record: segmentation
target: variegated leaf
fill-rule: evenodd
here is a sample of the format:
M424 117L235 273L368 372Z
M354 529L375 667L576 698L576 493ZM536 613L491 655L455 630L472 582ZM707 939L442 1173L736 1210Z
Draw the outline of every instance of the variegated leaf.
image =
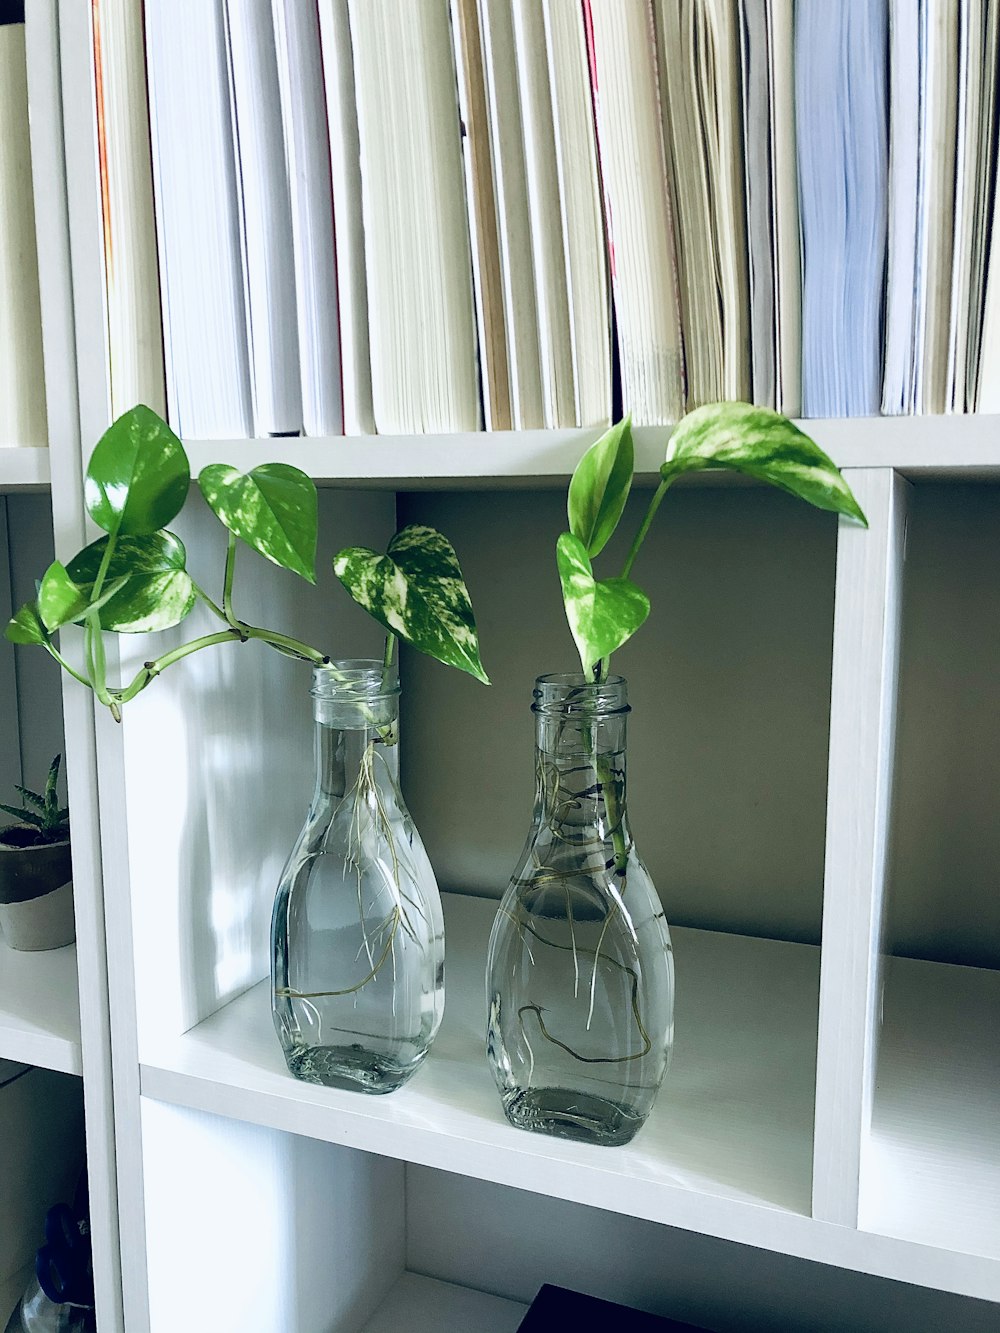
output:
M867 526L864 514L836 465L815 443L783 415L768 409L739 402L722 402L703 406L687 414L678 424L669 441L666 459L660 470L665 481L681 473L709 469L732 469L774 485L820 508L848 516Z
M589 555L580 539L568 532L561 535L557 544L557 560L567 618L580 658L585 675L589 675L595 665L621 647L637 630L649 615L650 603L646 594L627 578L614 578L601 581L595 580Z
M121 633L140 633L164 630L181 622L193 608L196 598L193 584L185 569L186 553L183 544L172 533L165 531L139 537L120 537L116 543L107 572L107 579L124 579L123 585L100 609L101 629ZM67 566L68 575L88 595L98 572L108 538L102 538L85 548Z
M4 632L7 640L15 644L45 646L49 641L48 636L39 614L37 604L26 602L8 622Z
M199 475L198 484L206 500L222 523L239 538L264 557L314 583L318 508L316 487L309 476L294 466L280 462L260 465L244 475L231 465L215 464L204 468Z
M164 421L147 406L137 405L115 420L94 448L85 477L85 502L91 517L106 532L130 536L149 535L166 526L182 508L187 496L190 479L189 464L181 441Z
M568 490L567 511L570 530L583 544L592 558L600 553L614 532L622 515L632 483L634 459L630 417L626 417L611 428L587 450L574 471Z
M92 599L92 584L82 588L72 579L65 566L56 560L47 569L39 585L37 606L42 622L50 633L66 624L82 621L88 611L99 609L116 595L128 581L125 577L104 580L101 594L96 600Z
M411 524L395 534L383 556L366 547L344 548L333 560L334 571L354 600L388 630L425 654L468 673L487 685L489 680L481 664L478 637L471 602L453 546L434 528Z

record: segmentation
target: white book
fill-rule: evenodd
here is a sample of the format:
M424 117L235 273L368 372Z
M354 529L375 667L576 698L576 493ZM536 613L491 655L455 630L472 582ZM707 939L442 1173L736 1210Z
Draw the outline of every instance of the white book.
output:
M958 54L956 148L954 197L954 227L945 407L947 411L963 413L966 409L966 389L970 303L972 284L973 237L979 180L983 165L980 149L980 108L984 85L985 29L983 0L958 0Z
M886 91L887 22L883 0L830 0L823 4L799 6L796 11L796 122L803 257L802 340L803 415L810 417L873 415L879 411L882 385L882 316L886 245L887 130Z
M30 149L24 22L0 23L0 243L0 447L21 445L44 446L48 441Z
M678 420L683 412L684 383L677 275L659 99L655 37L649 3L621 4L619 0L584 0L591 43L591 74L611 262L623 404L637 426L665 424Z
M990 205L993 191L997 145L997 128L998 64L1000 60L1000 0L981 0L984 13L980 95L977 113L979 119L978 142L979 166L976 174L971 226L969 291L967 313L968 328L966 349L965 386L966 411L977 411L986 272L990 246Z
M483 406L486 430L509 430L512 426L509 369L504 312L499 229L492 161L484 59L476 0L450 0L453 41L456 63L466 191L471 245Z
M93 0L92 15L103 212L105 297L107 308L110 394L113 419L140 402L165 417L166 411L162 323L154 214L142 0Z
M912 413L916 405L916 308L920 139L920 13L915 0L890 0L889 46L890 78L888 209L888 242L885 355L881 409L886 415Z
M303 424L289 192L286 169L271 0L226 0L239 204L241 209L245 291L249 332L251 381L256 436L300 434Z
M146 0L145 14L155 208L161 281L168 411L171 424L182 437L195 439L246 438L252 434L253 420L241 242L223 0Z
M577 426L563 226L543 11L537 0L513 0L512 8L518 84L522 113L531 245L538 318L538 338L545 427L552 428Z
M767 0L773 169L772 178L772 213L774 229L775 316L776 322L776 396L778 409L790 417L800 416L802 406L802 338L800 228L795 121L794 24L793 0Z
M565 262L576 416L575 424L582 427L606 426L611 420L611 343L609 279L586 38L579 0L544 0L543 5Z
M478 0L487 88L488 112L498 219L513 428L518 429L542 428L545 424L539 339L539 319L532 251L532 223L529 210L527 172L511 0Z
M290 199L303 422L306 436L341 435L344 428L337 278L330 158L318 15L315 4L294 0L273 0L274 27Z
M752 340L752 400L757 406L776 407L776 335L773 192L774 165L771 117L772 99L767 0L739 0L747 238Z
M353 58L347 0L318 0L329 141L336 251L344 430L347 435L374 434L375 428L373 412L362 211L362 191Z
M664 136L675 193L681 299L684 322L689 405L748 398L751 392L750 305L747 257L746 191L744 179L739 17L735 0L659 0L655 8L663 86Z
M407 6L407 23L400 22L400 6L392 0L352 0L349 7L355 63L375 422L380 433L463 432L479 429L479 402L470 247L465 199L455 72L447 0L415 0Z
M921 95L916 312L916 410L926 413L942 413L946 406L955 212L958 46L955 0L921 0Z

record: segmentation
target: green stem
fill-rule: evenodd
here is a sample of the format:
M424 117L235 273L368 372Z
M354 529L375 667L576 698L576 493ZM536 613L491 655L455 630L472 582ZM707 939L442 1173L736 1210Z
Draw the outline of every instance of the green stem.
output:
M651 500L639 529L628 553L622 573L623 579L629 576L640 548L646 536L653 519L660 505L673 478L662 478Z
M296 639L272 630L250 626L244 622L235 621L232 628L246 638L259 640L273 647L281 649L318 666L329 665L330 660L328 656Z
M91 680L75 670L65 659L50 641L46 641L44 646L49 653L63 669L80 683L89 689L93 688Z
M396 641L396 636L391 633L387 633L385 641L383 660L383 665L384 673L388 672L392 666Z
M228 534L228 541L224 577L223 601L222 606L224 619L231 625L235 627L237 623L232 609L232 594L235 570L237 543L236 535L231 530Z
M201 599L218 619L225 621L227 619L223 610L214 601L193 579L190 580L193 589L197 597Z
M112 702L123 704L129 702L169 666L198 651L221 643L245 641L245 636L236 626L226 630L207 635L179 646L156 659L146 662L130 684L122 690L115 691Z
M85 633L88 643L88 661L93 690L103 705L110 705L111 699L107 686L106 671L106 659L99 610L90 610L85 617Z

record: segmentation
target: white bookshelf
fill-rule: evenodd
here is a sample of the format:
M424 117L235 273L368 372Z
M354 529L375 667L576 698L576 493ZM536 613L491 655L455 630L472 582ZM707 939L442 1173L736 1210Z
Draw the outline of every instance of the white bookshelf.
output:
M677 602L692 673L750 696L754 668L792 693L806 742L761 725L760 791L732 799L747 827L772 789L808 788L809 830L787 830L808 875L773 890L803 901L803 926L779 938L766 883L782 858L754 879L729 852L730 886L662 883L671 920L677 896L678 1036L675 1063L650 1123L629 1148L606 1151L521 1133L507 1126L483 1056L482 968L493 902L449 893L446 1022L424 1070L396 1096L369 1099L298 1083L286 1073L268 1014L268 924L274 883L303 811L311 776L307 679L295 665L249 648L187 662L136 701L119 728L70 680L62 687L78 917L78 946L38 960L0 957L0 1054L83 1078L101 1333L164 1333L195 1325L221 1333L513 1330L541 1280L562 1281L718 1328L775 1327L822 1286L833 1309L885 1308L885 1328L994 1327L1000 1294L1000 1074L995 1056L1000 969L886 958L893 909L892 802L897 785L896 700L906 646L906 534L915 491L926 485L992 487L1000 480L1000 420L988 416L802 422L847 474L872 522L869 533L766 501L741 534L794 574L808 551L817 568L764 606L747 583L748 614L728 644L707 621L728 611L707 596L722 565L734 500L724 476L680 486L664 552L708 569L691 606ZM404 774L436 838L449 837L444 887L498 895L515 854L506 801L525 829L531 801L529 681L568 640L552 601L552 571L510 551L509 533L486 506L510 514L509 490L540 514L547 552L559 529L560 491L594 432L558 431L400 438L188 442L193 473L209 462L297 464L320 484L324 540L380 545L412 502L443 506L464 531L482 632L501 666L488 705L464 683L404 660ZM66 559L89 538L81 500L81 458L110 422L88 0L31 0L29 60L51 450L0 450L0 495L9 506L48 493L57 555ZM634 792L657 793L654 757L724 776L733 757L711 727L664 730L646 691L677 642L652 625L626 666L636 690ZM273 571L247 566L245 606L311 637L343 633L352 653L377 650L377 637L323 579L322 600ZM466 803L448 831L455 790L435 786L472 735L477 752L517 745L525 763L503 768L499 794L462 777ZM193 565L214 577L216 531L197 507L179 524ZM747 933L698 929L700 888L748 922ZM780 654L761 652L763 634L802 619L804 596L815 600L810 630ZM640 482L656 477L667 429L636 432ZM538 599L540 628L512 644L523 591ZM651 818L643 854L669 866L672 853ZM670 591L665 573L651 566L641 572L658 606Z

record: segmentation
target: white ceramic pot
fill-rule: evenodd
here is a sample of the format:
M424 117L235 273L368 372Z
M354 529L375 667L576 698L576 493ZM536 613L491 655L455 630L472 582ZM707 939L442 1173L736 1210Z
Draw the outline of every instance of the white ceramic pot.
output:
M19 950L34 951L63 947L73 942L75 934L71 871L70 844L68 838L61 842L28 846L12 846L3 841L4 829L0 834L0 928L9 947Z

